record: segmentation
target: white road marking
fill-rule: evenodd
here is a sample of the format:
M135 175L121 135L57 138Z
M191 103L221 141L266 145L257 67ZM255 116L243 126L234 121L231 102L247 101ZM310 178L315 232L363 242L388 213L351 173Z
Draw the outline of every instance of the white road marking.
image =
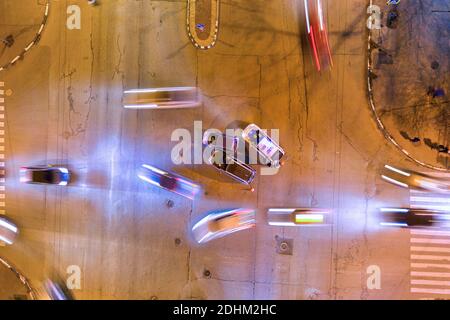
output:
M411 208L420 209L421 209L425 207L428 209L442 211L450 211L450 205L417 205L413 204L415 205L410 205Z
M450 197L434 197L432 201L434 203L449 203L450 205ZM430 198L428 197L419 197L414 196L410 197L410 199L411 202L430 202Z
M425 230L412 230L411 229L410 234L415 235L423 235L442 236L450 236L450 231L432 230L427 229Z
M450 239L443 239L425 238L411 238L411 243L423 243L440 244L450 244Z
M430 252L450 252L450 248L444 247L422 247L412 246L411 249L411 251L415 251Z
M435 268L446 269L450 269L450 265L448 264L442 264L424 263L411 263L411 268Z
M438 286L442 285L443 286L450 286L450 281L429 280L411 280L411 284L418 285L425 285Z
M445 278L450 277L450 273L440 272L426 272L412 271L411 274L411 276L416 277L432 277Z
M444 256L426 255L412 255L409 257L413 260L425 260L442 261L449 260L450 262L450 256Z
M420 288L416 288L414 287L410 289L412 293L427 293L439 295L450 295L450 289L442 289Z
M420 295L418 298L431 299L441 296L446 296L450 295L449 282L450 274L450 230L440 230L432 228L428 229L410 229L410 257L411 261L410 268L410 292ZM435 210L450 211L450 197L444 194L422 191L410 190L410 207ZM434 176L450 179L450 174L444 173L433 173Z

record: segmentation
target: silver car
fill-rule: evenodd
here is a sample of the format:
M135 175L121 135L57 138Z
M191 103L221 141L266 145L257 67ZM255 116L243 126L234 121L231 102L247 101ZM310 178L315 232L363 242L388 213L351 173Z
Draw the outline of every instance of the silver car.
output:
M256 222L255 217L255 211L250 209L244 209L240 209L222 210L211 212L193 226L192 231L193 236L196 242L200 244L219 238L223 237L235 232L252 228L254 227Z
M327 217L331 210L326 209L312 208L272 208L267 211L268 224L274 226L294 226L305 225L309 226L314 225L323 225L327 223Z
M167 87L165 88L135 89L124 91L123 100L123 107L129 109L163 109L186 108L192 108L200 106L201 102L199 92L196 87Z
M254 124L250 124L243 130L242 135L243 139L253 148L255 149L269 167L278 168L283 164L282 159L285 154L284 150L270 137L260 128ZM259 163L256 160L255 163Z
M19 232L17 226L11 221L4 216L0 216L0 242L2 242L9 245L13 244Z

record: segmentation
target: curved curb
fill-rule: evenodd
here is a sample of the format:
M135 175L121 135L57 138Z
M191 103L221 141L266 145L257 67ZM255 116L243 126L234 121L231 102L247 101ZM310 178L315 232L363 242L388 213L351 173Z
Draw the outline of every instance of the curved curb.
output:
M27 289L27 293L31 298L32 300L36 300L37 298L35 291L32 287L28 279L24 276L16 269L3 259L0 256L0 263L2 264L15 274L17 277L26 288Z
M415 158L405 149L401 147L394 137L388 132L383 123L376 110L375 103L373 95L373 82L371 76L373 69L373 64L372 57L371 53L373 48L372 43L372 29L367 29L369 30L368 34L367 63L367 85L368 95L370 106L373 116L376 120L377 126L387 140L388 140L400 151L409 159L415 163L423 167L434 170L442 172L450 172L450 169L439 167L426 163ZM370 0L368 5L373 6L373 0Z
M220 2L220 0L211 0L212 5L211 8L211 29L214 28L214 31L210 30L210 36L205 40L200 40L196 34L196 27L195 20L196 14L195 10L196 0L187 0L187 15L186 20L187 32L190 39L194 46L200 49L205 50L214 47L217 41L219 29ZM213 14L215 11L215 15Z
M16 63L19 59L23 58L28 51L39 42L42 33L45 26L47 22L49 12L50 0L47 0L44 16L39 29L34 38L23 50L23 51L8 63L2 66L0 66L0 72L5 70L7 69Z

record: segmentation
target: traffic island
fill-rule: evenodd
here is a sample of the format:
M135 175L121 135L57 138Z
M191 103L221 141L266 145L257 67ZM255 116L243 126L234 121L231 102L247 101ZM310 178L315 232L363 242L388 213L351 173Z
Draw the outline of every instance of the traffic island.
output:
M41 1L27 2L12 0L5 0L0 2L0 71L5 70L13 65L27 54L39 41L47 21L50 1Z
M372 3L381 9L381 23L378 28L372 28L369 32L369 60L368 87L371 106L379 126L388 140L413 161L428 168L443 171L450 171L450 154L449 150L450 136L449 76L448 78L450 49L449 42L450 4L444 1L418 0L401 1L398 5L387 4L385 0L373 0Z
M187 5L187 31L190 39L194 46L200 49L208 49L213 47L216 43L218 35L219 25L219 18L220 0L188 0Z

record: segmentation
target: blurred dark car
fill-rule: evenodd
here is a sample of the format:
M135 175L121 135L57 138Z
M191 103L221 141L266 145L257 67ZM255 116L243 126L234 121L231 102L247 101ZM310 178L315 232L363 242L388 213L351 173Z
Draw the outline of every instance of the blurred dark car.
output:
M450 212L447 212L435 210L410 208L380 208L381 221L379 225L411 228L430 227L437 227L446 228L450 227Z
M44 166L22 167L20 170L20 181L25 183L38 184L48 184L67 185L70 180L70 173L68 169L64 167L56 167L48 165L49 166Z
M147 164L143 164L138 172L138 177L142 180L151 184L186 197L192 200L200 190L200 186L189 180L181 176L174 173L168 172Z

